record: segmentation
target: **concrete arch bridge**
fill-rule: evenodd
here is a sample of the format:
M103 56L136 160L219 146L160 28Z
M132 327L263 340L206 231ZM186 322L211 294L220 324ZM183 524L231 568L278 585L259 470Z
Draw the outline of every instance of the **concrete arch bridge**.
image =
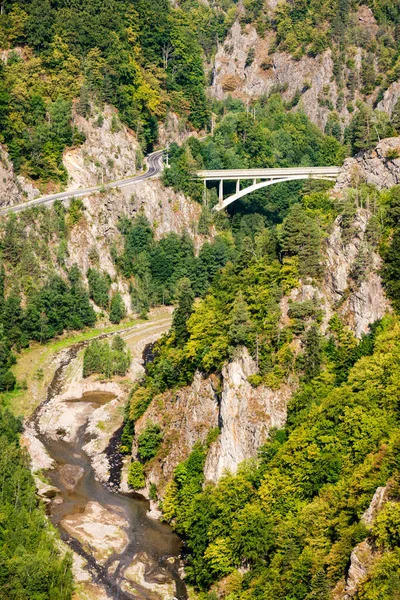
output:
M196 173L198 179L203 180L205 188L208 181L219 181L219 202L213 209L219 212L235 201L252 192L277 183L300 180L314 179L335 181L341 171L341 167L331 166L329 167L298 167L265 169L231 170L204 170ZM236 193L224 199L224 181L236 181ZM253 182L244 189L241 189L240 182L245 180Z

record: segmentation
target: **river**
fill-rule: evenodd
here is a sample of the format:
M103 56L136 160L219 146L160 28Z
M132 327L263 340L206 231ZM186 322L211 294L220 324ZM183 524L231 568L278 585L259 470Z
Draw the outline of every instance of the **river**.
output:
M49 517L75 555L74 575L78 582L77 598L110 598L124 600L140 599L147 600L187 600L186 588L181 578L181 540L168 525L148 517L149 502L140 494L114 492L116 478L121 462L118 458L112 463L108 483L100 483L86 449L93 436L88 430L92 416L116 403L116 393L102 390L103 386L99 383L96 388L77 397L60 400L60 392L63 388L67 371L76 359L82 345L75 345L65 352L48 390L46 401L37 409L30 421L29 426L53 462L52 468L47 470L45 474L52 488L48 505ZM68 435L58 424L66 415L76 428ZM116 434L111 442L115 448ZM80 588L85 591L80 595Z

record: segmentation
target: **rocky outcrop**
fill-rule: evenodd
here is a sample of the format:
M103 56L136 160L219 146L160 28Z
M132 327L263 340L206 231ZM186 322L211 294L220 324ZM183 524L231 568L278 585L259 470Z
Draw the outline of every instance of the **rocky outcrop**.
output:
M144 430L149 422L159 424L163 433L163 445L155 459L151 462L146 470L148 482L156 483L158 491L161 495L166 484L172 477L173 472L178 463L186 459L196 442L204 443L210 430L219 427L218 381L213 378L204 379L200 373L196 373L192 385L175 392L170 391L155 398L153 402L142 418L135 424L136 437Z
M394 81L384 93L383 98L378 104L377 107L378 109L386 112L390 115L392 114L395 104L400 97L400 81Z
M190 136L198 136L197 132L191 128L189 124L181 117L172 112L168 112L164 122L159 127L158 143L161 148L165 148L169 144L174 142L180 145Z
M315 124L323 129L331 111L335 110L339 113L343 126L349 123L351 116L347 106L349 102L354 103L359 99L364 101L364 97L359 90L359 72L361 68L362 49L356 47L354 57L355 66L350 71L355 83L354 97L347 92L347 97L338 104L339 94L334 75L334 65L331 51L327 50L323 53L314 57L304 55L298 60L286 52L279 51L269 52L275 43L275 34L269 31L262 39L252 25L242 26L240 22L236 21L229 32L224 44L220 46L216 55L213 70L213 79L210 91L215 98L222 99L230 95L244 100L256 98L274 91L280 91L285 101L292 101L296 94L301 94L295 109L301 108ZM375 30L377 25L370 8L362 6L354 17L358 22L359 27L368 31ZM396 90L387 90L382 109L395 104ZM349 67L344 67L344 76L350 76ZM375 92L367 101L372 102L375 96ZM272 13L275 3L269 3Z
M365 540L357 545L352 552L350 558L350 565L346 581L346 585L344 591L344 595L342 596L342 600L350 600L355 597L360 583L364 581L376 560L379 555L368 540Z
M381 553L374 545L372 539L367 538L357 545L353 550L350 557L350 564L346 579L341 580L333 591L332 596L334 600L351 600L356 597L358 591L361 584L366 580L377 560L381 557ZM373 497L369 506L362 516L361 520L370 530L376 518L379 513L383 508L388 499L388 491L386 487L378 487Z
M149 422L159 424L163 433L163 442L161 450L146 469L148 483L156 483L158 492L162 496L165 485L171 478L174 470L178 463L186 459L196 442L204 443L210 430L220 427L220 434L210 447L205 466L205 476L207 480L216 482L226 470L235 473L241 461L257 456L258 447L265 442L272 427L282 427L286 419L286 410L287 402L293 390L293 386L284 385L276 391L264 386L253 388L246 378L258 371L246 348L241 348L236 359L225 366L222 372L222 383L214 376L204 379L200 373L196 373L193 384L176 392L168 392L155 398L143 417L137 422L135 428L137 437L144 430Z
M240 22L235 22L226 39L223 46L219 47L215 60L211 92L214 97L221 99L228 95L242 99L255 98L271 92L275 89L281 91L283 98L287 101L291 100L297 92L302 92L301 105L312 121L324 128L330 109L318 101L319 96L324 96L324 86L329 86L330 101L336 104L337 98L336 84L331 81L333 72L333 63L330 50L317 57L303 57L300 61L296 61L291 55L285 52L279 52L269 55L269 49L274 39L274 34L268 33L265 38L260 38L253 26L249 25L242 29ZM249 64L248 58L250 50L254 53L254 60Z
M24 177L20 176L15 176L14 169L7 152L0 144L0 207L10 206L34 199L34 198L39 196L39 190L35 188L32 184L26 181Z
M365 209L359 209L351 226L352 233L350 239L344 238L344 232L340 215L336 220L331 233L326 243L326 262L324 292L331 314L336 310L344 319L358 337L367 332L370 324L383 317L390 309L390 304L385 296L379 273L381 265L381 257L374 251L370 252L367 270L362 275L361 281L355 282L351 274L364 242L365 234L371 214Z
M381 511L388 500L388 490L386 486L382 486L377 488L369 506L362 516L361 520L368 528L372 528L372 526L377 516Z
M379 142L374 150L361 153L355 157L346 159L333 191L335 193L341 193L348 187L355 187L362 181L375 186L379 189L389 188L400 183L400 137L394 137L385 139Z
M63 158L63 162L69 176L68 190L74 190L79 188L99 185L134 175L137 169L137 154L139 145L133 132L120 121L117 109L105 104L101 111L92 107L92 115L86 119L74 110L73 123L85 136L86 140L82 145L66 151Z
M164 187L158 179L143 181L132 186L96 193L83 199L85 208L82 219L69 232L67 266L78 265L84 275L90 266L98 266L110 275L114 281L112 291L120 291L124 299L128 313L131 312L128 284L118 277L114 262L111 256L111 246L123 247L118 225L121 216L132 218L141 212L147 217L152 225L157 239L171 232L180 234L187 232L193 239L196 249L200 248L205 238L196 232L202 208L199 204L189 200L184 195Z
M245 460L256 456L258 449L268 438L269 431L274 427L279 428L283 426L286 420L286 409L288 400L293 390L289 385L283 385L277 390L273 390L264 386L253 388L247 378L257 372L257 366L246 349L242 348L238 357L223 368L222 375L223 383L220 404L220 416L221 432L219 437L211 446L207 457L204 471L206 480L217 482L226 470L235 474L240 463Z

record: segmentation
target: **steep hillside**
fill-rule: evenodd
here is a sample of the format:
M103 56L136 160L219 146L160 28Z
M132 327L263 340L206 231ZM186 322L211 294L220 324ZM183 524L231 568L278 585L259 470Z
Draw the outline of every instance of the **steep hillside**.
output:
M396 512L398 467L393 461L399 428L391 395L397 375L398 324L386 294L398 305L397 217L399 190L388 178L381 180L382 192L368 183L368 174L388 168L385 149L391 149L398 139L382 140L377 149L348 162L336 188L331 192L312 191L302 195L277 228L261 225L243 238L240 253L225 267L202 301L191 307L187 292L179 300L170 335L159 344L142 385L133 390L125 433L134 431L129 484L150 496L155 514L158 504L164 515L186 539L189 548L187 576L200 590L212 588L218 597L240 598L255 597L262 588L267 598L284 598L290 589L296 600L325 589L325 597L348 598L360 590L384 589L386 561L399 568L395 540L384 537L383 529L366 529L362 517L378 487L390 480L388 497ZM318 506L335 532L322 534L318 528L325 528ZM389 454L381 469L373 466L387 446ZM297 540L292 550L284 548L289 531ZM299 568L304 572L304 582L293 592ZM352 569L347 573L346 565L353 547L360 543L352 554ZM363 492L359 499L355 488L361 476ZM313 527L306 536L311 513L316 518ZM385 379L383 364L389 365L390 382ZM394 174L399 169L395 158L389 167ZM374 385L380 388L381 400L373 396ZM381 527L386 528L386 515L378 517ZM320 550L316 550L321 534L326 538ZM371 370L376 363L383 366L374 375ZM354 165L360 165L358 177L354 180ZM375 169L361 168L375 160Z
M311 0L305 3L301 2L286 3L254 2L239 3L236 20L212 62L212 81L210 92L217 100L230 96L250 100L279 90L288 104L305 111L312 121L322 128L340 137L352 119L353 112L363 103L392 115L399 111L398 60L398 9L384 2L359 4L349 2L315 3Z
M53 522L73 552L73 570L78 600L119 598L229 600L398 600L400 592L399 382L400 348L400 13L396 3L380 0L359 3L345 0L91 0L0 0L0 207L10 207L43 194L99 186L96 193L0 216L0 428L3 474L0 504L0 600L72 600L71 557L48 522ZM344 165L336 183L312 180L281 183L240 198L221 213L212 210L218 199L216 182L205 185L193 175L197 170ZM165 147L170 165L157 177L110 189L103 184L144 173L146 154ZM20 447L21 423L10 414L41 403L22 436L33 463ZM34 491L34 484L47 505L49 520ZM226 181L225 195L234 190L234 183Z

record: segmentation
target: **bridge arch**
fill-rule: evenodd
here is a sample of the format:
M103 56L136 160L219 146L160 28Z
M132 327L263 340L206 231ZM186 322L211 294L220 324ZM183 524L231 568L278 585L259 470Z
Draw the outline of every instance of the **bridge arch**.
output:
M203 180L206 188L207 181L219 181L219 202L213 209L217 211L222 210L235 201L252 192L277 183L311 179L326 180L335 181L342 168L335 166L328 167L298 167L262 169L210 170L201 171L196 174L198 178ZM236 181L236 193L225 199L223 197L223 187L224 181ZM240 182L244 180L249 180L253 182L250 186L240 190Z
M213 209L217 211L220 211L226 208L230 204L246 195L263 188L269 186L280 183L294 181L302 180L311 179L309 175L298 175L296 176L291 176L283 178L263 181L249 186L230 196L221 202L218 203ZM313 179L334 181L335 179L331 177L327 176L319 176L311 178Z

